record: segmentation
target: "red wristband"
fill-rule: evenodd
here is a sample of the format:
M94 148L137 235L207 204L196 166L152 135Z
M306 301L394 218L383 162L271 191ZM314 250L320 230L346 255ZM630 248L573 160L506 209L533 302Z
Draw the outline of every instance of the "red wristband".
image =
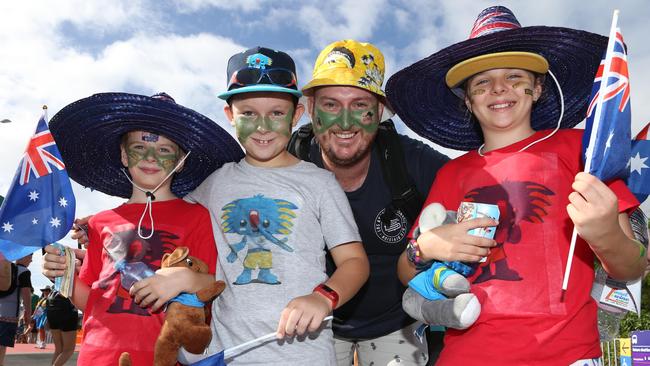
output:
M316 292L322 295L331 301L332 305L332 309L335 309L339 301L339 296L337 292L328 286L324 284L320 284L314 288L313 292Z

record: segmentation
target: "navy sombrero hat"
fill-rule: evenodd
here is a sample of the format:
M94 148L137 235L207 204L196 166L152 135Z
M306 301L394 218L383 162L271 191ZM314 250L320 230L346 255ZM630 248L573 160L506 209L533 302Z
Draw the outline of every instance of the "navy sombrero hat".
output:
M484 141L478 123L472 122L459 92L459 88L467 78L477 73L495 68L520 68L543 74L549 69L557 78L563 91L565 108L561 128L571 128L585 118L588 101L595 75L607 45L607 37L587 32L568 28L540 26L522 27L510 10L502 6L494 6L484 10L479 14L468 40L447 47L395 73L387 82L386 92L390 104L406 125L416 133L439 145L459 150L471 150L479 147ZM531 122L533 129L538 130L555 128L560 114L560 94L547 77L545 96L538 101L532 111Z
M120 146L121 138L125 133L136 130L142 130L165 136L179 145L186 153L191 152L184 163L183 169L175 174L170 189L180 198L195 188L212 172L227 162L240 160L244 155L239 145L230 134L209 118L193 110L175 103L174 99L164 93L157 94L151 97L135 94L112 92L96 94L69 104L61 110L50 120L49 127L64 160L69 176L81 185L110 195L128 198L132 193L132 185L121 170L123 166L120 160Z

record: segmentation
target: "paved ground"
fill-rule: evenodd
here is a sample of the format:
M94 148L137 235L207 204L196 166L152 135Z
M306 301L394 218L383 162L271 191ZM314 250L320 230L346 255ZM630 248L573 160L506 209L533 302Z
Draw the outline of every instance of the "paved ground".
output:
M45 349L36 349L34 344L16 344L14 348L7 348L7 353L4 364L7 366L47 366L51 365L51 361L54 348L52 344L48 344ZM76 365L77 356L78 352L76 352L66 364L67 365ZM77 351L78 351L79 346L77 346Z

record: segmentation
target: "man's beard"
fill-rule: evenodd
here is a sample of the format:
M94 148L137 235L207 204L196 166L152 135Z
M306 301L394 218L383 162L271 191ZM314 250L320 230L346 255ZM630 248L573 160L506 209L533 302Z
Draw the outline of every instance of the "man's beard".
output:
M359 148L355 154L350 157L344 159L336 156L332 148L324 149L323 151L330 162L339 167L349 167L354 165L361 160L368 154L370 153L371 143L370 141L368 144Z

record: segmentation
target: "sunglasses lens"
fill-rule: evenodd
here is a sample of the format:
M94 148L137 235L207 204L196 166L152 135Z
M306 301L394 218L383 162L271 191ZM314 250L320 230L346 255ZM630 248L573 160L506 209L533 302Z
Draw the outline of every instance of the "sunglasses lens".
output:
M233 76L233 80L232 80L231 84L237 84L243 86L254 84L256 84L260 81L262 70L255 68L246 68L237 71Z
M266 73L272 83L276 85L284 86L288 86L295 85L296 81L293 73L288 70L280 69L269 69Z

